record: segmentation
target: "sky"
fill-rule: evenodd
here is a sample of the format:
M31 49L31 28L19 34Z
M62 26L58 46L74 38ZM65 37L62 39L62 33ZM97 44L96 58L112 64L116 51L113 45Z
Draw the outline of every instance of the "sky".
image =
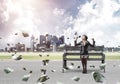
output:
M30 37L24 38L21 33L22 31L28 32L30 36L34 35L37 38L39 38L39 35L48 33L53 35L62 36L60 35L65 35L65 41L68 45L70 42L73 46L74 34L76 31L80 35L86 34L87 35L89 39L88 39L91 43L91 38L94 38L96 42L96 45L104 45L107 47L116 47L120 45L120 38L119 40L120 34L120 0L0 0L0 37L3 39L0 39L0 48L5 48L7 43L15 44L19 42L24 43L25 43L28 48L30 45ZM71 38L68 41L67 37ZM16 36L15 33L19 33Z

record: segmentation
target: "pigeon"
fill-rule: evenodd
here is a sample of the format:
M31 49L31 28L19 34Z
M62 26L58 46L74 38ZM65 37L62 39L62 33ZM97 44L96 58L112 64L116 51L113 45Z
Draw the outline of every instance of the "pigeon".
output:
M21 68L25 71L27 70L25 67Z
M76 67L79 68L80 68L80 66Z
M41 73L44 74L46 74L47 69L46 71L46 69L41 69Z
M34 72L32 70L28 73L32 74Z
M22 59L22 55L20 55L14 54L13 56L12 54L12 59L18 61L16 60L21 60Z
M22 32L23 37L29 37L29 34L26 32Z
M104 75L99 72L95 71L96 72L92 72L93 77L96 82L100 83L104 83L105 77Z
M14 71L14 70L8 67L4 69L4 71L7 75L8 74Z
M71 79L77 82L81 79L79 78L81 77L75 76Z
M56 72L56 70L51 70L51 72Z
M46 75L43 75L39 77L37 81L37 83L41 83L46 81L50 78Z
M44 60L42 61L44 66L48 65L49 61L49 59Z
M71 63L72 66L74 66L74 63Z
M32 74L27 74L26 76L25 74L22 78L22 82L23 81L27 82L31 75Z

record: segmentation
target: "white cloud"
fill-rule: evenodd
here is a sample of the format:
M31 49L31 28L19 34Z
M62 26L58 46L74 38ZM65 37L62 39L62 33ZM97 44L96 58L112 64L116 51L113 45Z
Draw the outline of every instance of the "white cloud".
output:
M13 32L24 30L28 31L31 34L33 34L38 37L39 34L43 34L46 32L54 34L60 35L64 34L66 37L70 37L70 40L68 41L66 40L67 43L71 42L73 45L73 42L74 32L78 32L80 35L85 34L87 34L89 38L89 40L93 37L95 38L97 45L114 46L118 46L118 42L113 42L119 37L120 25L120 17L114 17L113 14L120 9L120 4L117 2L113 0L93 0L82 5L80 4L79 8L78 9L78 14L75 18L66 11L66 9L56 8L50 7L50 5L44 0L45 1L41 0L42 4L37 3L38 0L35 3L34 0L18 0L20 1L14 0L14 2L11 0L4 0L2 1L6 1L1 9L1 6L0 8L0 12L2 11L0 18L2 15L3 21L3 22L8 21L9 21L10 15L15 14L16 16L16 17L12 23L8 28L13 30ZM8 40L12 39L10 38L15 38L10 42L14 42L14 40L21 41L18 39L22 37L15 37L10 34L7 34L11 36ZM29 43L28 40L29 39L25 40L24 38L22 38L23 42ZM107 43L109 40L109 44ZM4 15L4 19L3 17Z
M53 14L57 16L62 16L65 12L65 10L64 9L60 9L56 8L53 10Z
M73 21L75 22L74 25L73 30L77 31L80 33L78 34L86 33L87 33L87 34L90 38L94 37L97 43L97 45L114 46L118 46L118 43L114 42L115 41L112 41L117 39L113 38L115 34L115 32L120 31L120 27L119 29L120 23L120 17L117 17L117 18L113 16L114 12L119 9L120 9L120 4L117 3L113 0L92 0L90 3L88 2L82 6L77 17L78 18ZM106 40L111 41L108 45L106 42L108 41ZM94 4L96 4L96 7L93 9ZM117 36L119 36L118 34ZM120 41L119 42L120 44Z

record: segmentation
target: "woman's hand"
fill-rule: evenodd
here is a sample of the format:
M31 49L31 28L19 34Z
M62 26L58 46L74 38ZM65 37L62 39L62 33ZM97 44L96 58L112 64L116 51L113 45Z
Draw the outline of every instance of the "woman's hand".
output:
M92 41L94 41L94 38L92 38Z

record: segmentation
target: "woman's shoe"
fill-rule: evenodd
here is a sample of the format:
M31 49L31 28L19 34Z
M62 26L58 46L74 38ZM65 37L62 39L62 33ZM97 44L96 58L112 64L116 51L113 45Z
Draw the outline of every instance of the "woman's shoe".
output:
M87 73L87 69L85 69L84 73Z
M84 68L82 73L85 73L85 69Z

